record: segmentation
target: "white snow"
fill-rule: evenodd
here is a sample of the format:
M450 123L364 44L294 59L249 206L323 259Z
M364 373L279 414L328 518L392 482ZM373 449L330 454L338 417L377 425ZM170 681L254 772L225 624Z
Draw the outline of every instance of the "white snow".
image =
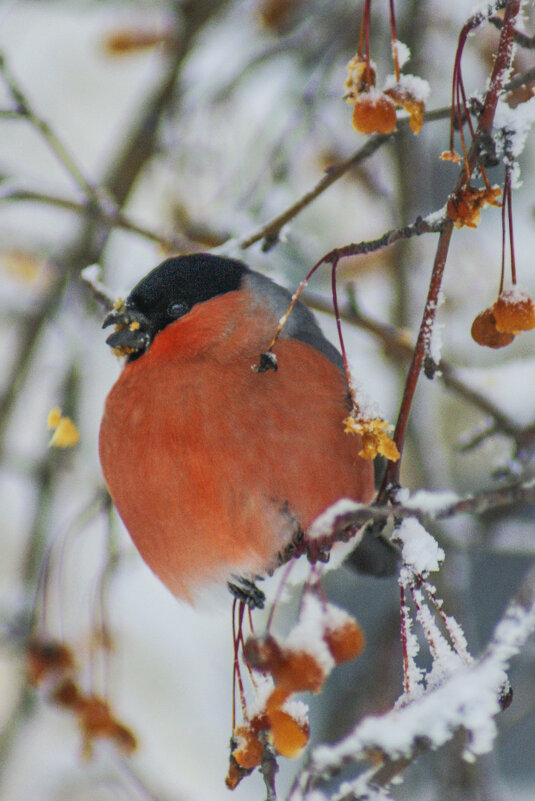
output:
M397 53L398 64L400 69L409 61L411 57L411 53L409 48L406 44L399 40L394 41L396 42L392 42L392 46L393 58Z
M443 550L434 539L415 518L405 518L395 533L396 538L402 542L402 556L404 564L404 570L408 568L414 573L425 577L430 572L435 572L439 570L440 564L443 560L445 555Z
M376 749L393 758L410 755L422 738L433 749L445 744L461 727L469 734L464 757L468 758L491 751L496 733L495 716L500 710L498 698L505 681L505 671L512 656L516 654L535 628L535 614L533 606L527 611L514 604L497 627L491 642L483 656L471 665L462 667L447 679L442 685L430 690L421 697L382 716L367 717L355 727L349 736L333 746L320 746L313 751L312 770L318 773L333 770L345 761L361 760L368 749Z
M418 490L403 502L404 506L411 509L419 510L432 517L439 513L459 500L459 496L455 493L446 491L438 491Z
M497 147L497 155L503 157L505 163L510 165L513 169L512 182L512 187L517 188L521 186L520 171L518 160L524 149L527 136L535 121L535 96L527 101L518 105L513 110L506 101L500 98L497 105L494 121L494 137Z
M308 725L308 706L305 702L291 698L289 698L284 703L281 708L285 712L291 716L296 722L302 726Z
M515 284L505 289L500 293L500 297L508 302L515 303L529 302L532 298L529 292L517 284Z
M356 513L367 508L364 504L359 503L346 498L343 498L332 505L314 520L307 532L307 540L313 540L331 536L333 534L337 521L342 517L349 514ZM356 537L352 542L354 547L357 543Z
M408 94L416 101L425 103L429 96L431 91L429 83L421 77L409 74L401 74L398 82L394 74L389 74L385 79L383 87L383 91L396 88Z
M329 675L335 664L334 660L322 636L325 627L324 622L324 606L322 602L314 593L308 592L304 597L298 622L285 639L284 646L292 650L302 651L313 656L322 669L325 675Z

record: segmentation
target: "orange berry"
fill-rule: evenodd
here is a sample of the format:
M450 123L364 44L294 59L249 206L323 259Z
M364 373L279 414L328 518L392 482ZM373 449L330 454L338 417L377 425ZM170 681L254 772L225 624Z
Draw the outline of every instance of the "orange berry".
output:
M103 44L106 51L111 55L115 56L147 49L163 43L168 43L169 37L163 32L146 30L138 28L124 28L112 32L105 37Z
M500 205L498 199L502 193L498 186L479 189L470 185L465 185L454 195L450 195L447 202L447 214L449 218L453 220L455 227L459 228L464 226L476 228L480 221L480 216L481 210L487 205Z
M273 673L273 677L276 685L294 692L308 691L319 692L325 680L325 671L312 654L302 651L295 651L285 650L284 659Z
M260 764L263 750L263 746L258 737L258 732L254 730L253 725L249 724L238 727L232 735L237 744L232 752L232 756L239 767L247 770L251 770Z
M275 687L267 699L265 709L266 714L268 718L272 711L281 708L288 699L292 692L293 691L282 687Z
M385 95L375 91L370 91L359 95L356 100L353 113L353 126L356 131L365 134L387 134L393 132L396 128L397 120L395 106L391 99Z
M112 717L108 703L94 695L85 696L80 706L80 721L83 728L91 737L107 735L111 727Z
M517 334L521 332L535 328L535 307L531 296L527 293L520 290L514 290L503 291L493 305L492 310L494 316L497 331L508 334Z
M471 336L477 344L495 349L499 349L508 345L514 340L514 335L509 333L505 333L497 331L496 322L492 308L488 308L476 316L471 327Z
M109 738L114 742L117 747L127 754L130 754L137 749L137 738L129 728L115 720L114 720L109 734Z
M228 772L225 778L225 785L230 790L234 790L245 776L249 775L251 771L250 770L241 768L231 753Z
M106 738L112 741L126 753L131 753L137 746L137 739L131 731L114 717L107 702L95 695L90 695L80 698L76 708L80 725L84 736L85 754L90 757L92 741L97 738Z
M318 692L321 688L325 679L325 671L312 654L305 651L282 648L270 634L262 638L249 638L245 647L245 655L249 666L265 673L270 673L276 686L291 692L307 691Z
M375 86L376 80L376 73L373 65L357 54L348 62L346 69L348 73L344 85L344 97L349 104L354 104L359 95L368 91L371 87Z
M277 33L282 33L287 26L292 12L298 3L298 0L263 0L259 9L259 13L262 23L268 28L273 30Z
M404 109L409 115L409 125L414 134L420 133L423 123L423 117L425 110L425 106L424 102L416 97L406 88L400 85L385 90L385 94L391 98L397 108Z
M272 712L269 717L271 726L270 733L270 737L275 750L282 756L289 758L296 758L307 744L309 737L309 727L307 721L298 721L287 712L280 709Z
M364 646L365 640L362 630L355 620L349 619L337 628L325 629L323 637L334 659L337 664L356 658L361 652Z
M448 161L455 163L461 163L461 156L452 150L447 151L443 151L439 157L441 160Z
M283 659L283 655L281 647L272 635L267 634L262 637L250 637L247 641L244 648L246 662L250 667L265 673L273 673L281 663Z

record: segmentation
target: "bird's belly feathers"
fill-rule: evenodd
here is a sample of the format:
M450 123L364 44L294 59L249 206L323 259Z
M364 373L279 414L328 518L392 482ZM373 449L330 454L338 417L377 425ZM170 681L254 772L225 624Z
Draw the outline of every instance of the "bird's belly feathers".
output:
M318 514L342 496L368 502L373 494L372 464L358 457L359 440L343 433L342 421L345 416L343 380L335 366L309 346L291 339L277 345L279 371L256 374L250 369L255 357L237 357L224 364L216 359L200 357L186 364L179 354L169 355L165 364L148 354L126 366L108 397L100 433L100 457L109 492L133 540L145 561L175 595L191 601L205 582L227 579L230 575L261 573L272 566L279 550L285 546L299 525L304 531Z

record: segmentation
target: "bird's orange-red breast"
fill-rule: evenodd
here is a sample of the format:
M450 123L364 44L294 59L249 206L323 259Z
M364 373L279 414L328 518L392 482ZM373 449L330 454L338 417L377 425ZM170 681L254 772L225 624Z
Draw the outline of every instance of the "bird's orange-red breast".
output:
M208 582L261 574L276 565L277 554L289 544L297 531L306 531L315 517L343 496L367 503L373 495L373 464L359 457L360 438L344 434L343 420L348 414L347 384L338 351L325 339L307 307L297 304L275 347L277 370L253 371L291 297L285 290L237 261L203 253L166 260L135 287L123 307L109 314L105 324L116 323L117 330L107 341L129 353L127 362L107 398L100 433L100 456L107 487L123 521L144 560L176 596L192 601Z

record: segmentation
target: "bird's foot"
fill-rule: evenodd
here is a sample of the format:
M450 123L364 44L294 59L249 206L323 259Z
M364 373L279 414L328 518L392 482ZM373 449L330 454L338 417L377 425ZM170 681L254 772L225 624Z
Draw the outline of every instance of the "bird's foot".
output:
M230 593L239 601L245 604L251 609L263 609L265 602L265 595L252 580L243 577L237 576L233 582L227 582Z

